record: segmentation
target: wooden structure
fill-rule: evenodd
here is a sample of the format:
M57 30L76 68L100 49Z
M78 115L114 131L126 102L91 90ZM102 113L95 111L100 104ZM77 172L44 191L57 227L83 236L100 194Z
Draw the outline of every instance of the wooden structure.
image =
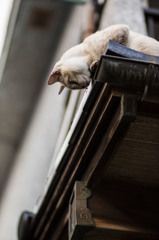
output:
M94 86L91 91L83 107L80 116L68 143L66 150L62 156L60 164L44 198L38 213L35 215L29 215L26 222L24 213L19 226L19 240L31 239L32 240L99 240L155 240L159 239L159 65L154 63L144 62L132 60L127 60L116 57L103 56L96 74Z

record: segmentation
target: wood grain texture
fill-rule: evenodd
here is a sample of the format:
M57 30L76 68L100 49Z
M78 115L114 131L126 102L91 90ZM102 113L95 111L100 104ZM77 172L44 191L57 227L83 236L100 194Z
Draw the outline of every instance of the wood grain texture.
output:
M159 186L159 118L156 118L141 116L138 115L135 122L131 124L128 132L120 147L111 162L105 176L109 178L114 176L114 178L126 179L128 181L135 181L147 185L155 185Z

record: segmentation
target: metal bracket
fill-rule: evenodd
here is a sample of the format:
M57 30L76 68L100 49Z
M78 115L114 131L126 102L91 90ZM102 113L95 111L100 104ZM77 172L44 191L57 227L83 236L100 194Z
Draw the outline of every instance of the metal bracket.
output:
M75 240L82 239L83 234L88 231L94 228L95 226L94 219L93 221L92 215L90 211L87 207L87 199L92 195L91 190L86 187L85 186L83 182L78 182L78 180L75 184L72 195L71 196L69 204L69 240Z

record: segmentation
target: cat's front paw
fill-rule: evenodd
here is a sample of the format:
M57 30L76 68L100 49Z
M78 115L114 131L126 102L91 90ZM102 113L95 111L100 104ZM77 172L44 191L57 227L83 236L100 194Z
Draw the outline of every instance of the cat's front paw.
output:
M93 61L91 65L90 66L91 77L93 77L97 68L98 64L99 64L99 60L97 61Z

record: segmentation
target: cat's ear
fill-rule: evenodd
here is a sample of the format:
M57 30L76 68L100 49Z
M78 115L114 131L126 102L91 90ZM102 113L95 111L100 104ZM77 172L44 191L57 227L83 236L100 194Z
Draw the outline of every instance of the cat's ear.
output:
M53 83L59 82L60 79L59 78L61 74L60 70L55 70L57 71L53 71L50 75L48 81L48 85L55 84Z

